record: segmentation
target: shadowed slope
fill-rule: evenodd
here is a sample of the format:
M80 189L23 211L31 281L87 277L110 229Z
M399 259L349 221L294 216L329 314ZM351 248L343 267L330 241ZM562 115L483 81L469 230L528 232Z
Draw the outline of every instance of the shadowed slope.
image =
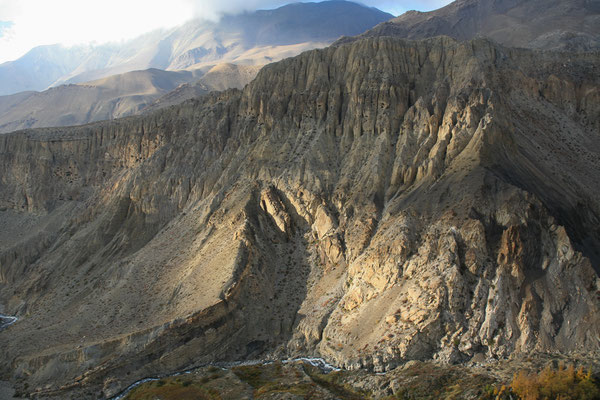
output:
M548 50L553 49L573 51L587 51L600 48L600 6L597 1L590 0L457 0L442 8L429 12L410 11L398 17L383 23L364 33L358 37L391 36L413 39L420 39L442 35L446 35L461 40L468 40L480 36L488 37L506 46L544 49ZM343 38L337 43L344 43L353 40L353 38Z
M409 359L433 359L450 362L539 351L598 353L600 283L590 250L600 237L598 103L600 83L592 71L599 62L597 54L560 54L506 49L482 39L460 44L446 37L417 42L381 37L311 52L264 67L245 89L217 93L144 116L71 128L27 131L0 136L0 208L1 220L35 219L49 228L23 232L13 223L15 240L1 249L0 298L7 314L20 316L19 321L0 333L1 372L23 391L44 397L113 395L142 377L217 360L316 354L349 368L389 369Z

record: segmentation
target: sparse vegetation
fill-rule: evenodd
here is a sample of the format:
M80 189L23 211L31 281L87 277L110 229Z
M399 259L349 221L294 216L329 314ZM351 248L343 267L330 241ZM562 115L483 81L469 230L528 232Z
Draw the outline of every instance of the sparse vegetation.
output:
M260 364L234 367L229 372L213 366L189 375L167 378L144 384L132 391L126 399L132 400L157 399L165 400L176 399L212 399L231 398L234 389L234 396L251 395L257 399L267 399L283 392L306 399L321 399L326 392L341 400L380 399L382 393L370 392L368 387L376 388L381 386L381 379L372 386L364 384L374 378L373 374L362 371L338 371L327 373L307 363L284 364L277 362L270 364ZM441 399L450 400L467 398L483 400L591 400L600 399L600 389L590 369L559 365L558 369L548 367L539 372L521 371L514 375L512 382L503 384L488 375L473 372L462 367L437 365L429 362L416 362L387 373L389 387L394 387L394 395L382 398L386 400L436 400Z
M233 369L234 374L254 388L254 396L257 398L267 398L273 394L278 393L289 393L295 395L301 396L307 399L316 399L320 397L315 393L317 390L317 385L312 382L305 380L300 372L293 367L284 368L280 362L268 365L239 366Z
M349 373L341 371L332 372L327 374L323 373L317 368L309 365L305 365L304 368L305 373L316 383L342 399L346 399L350 400L370 398L370 394L366 392L357 390L350 385L344 382L344 375Z
M150 382L134 389L126 398L128 400L152 400L156 399L167 400L183 400L187 399L208 400L220 400L221 396L215 389L204 387L198 383L191 380L192 379L181 380L166 378L158 381Z
M470 398L484 400L495 400L496 396L491 396L495 388L496 383L491 377L478 374L466 373L465 369L449 366L441 366L424 362L418 362L393 377L399 382L399 391L385 400L402 400L425 399L429 400ZM501 398L497 400L505 400Z
M251 386L256 389L261 387L269 383L269 381L262 378L263 368L261 365L253 365L251 366L242 366L233 368L234 374L243 381L247 383Z

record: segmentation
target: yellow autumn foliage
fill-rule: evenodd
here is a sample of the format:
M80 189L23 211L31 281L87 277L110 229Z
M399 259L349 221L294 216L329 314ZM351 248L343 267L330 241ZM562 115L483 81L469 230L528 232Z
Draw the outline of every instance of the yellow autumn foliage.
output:
M561 363L557 369L547 367L539 373L522 371L515 375L511 384L511 390L523 400L589 400L600 399L600 391L591 374L591 370L586 371L581 367L577 369L572 365L566 367Z

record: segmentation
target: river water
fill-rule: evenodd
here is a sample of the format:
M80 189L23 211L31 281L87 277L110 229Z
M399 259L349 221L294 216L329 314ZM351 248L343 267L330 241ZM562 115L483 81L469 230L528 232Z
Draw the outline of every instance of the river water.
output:
M119 394L110 400L121 400L131 392L135 388L145 383L159 380L163 378L179 376L189 374L198 369L209 365L193 367L192 369L170 374L159 375L142 379L132 384ZM305 362L327 373L341 370L322 359L315 357L304 357L302 358L280 360L282 363ZM251 360L249 361L245 361L225 363L221 363L213 364L216 366L229 369L236 366L253 365L268 364L274 361L256 360ZM17 317L0 314L0 331L8 327L18 321Z
M204 365L206 366L195 367L191 369L171 374L159 375L152 377L145 378L134 383L128 387L118 395L110 399L112 400L122 400L135 388L145 383L159 380L164 378L173 377L189 374L198 369L210 365ZM320 369L324 372L327 373L340 370L341 369L329 364L323 359L315 357L307 357L305 358L300 358L280 360L284 364L302 361ZM213 365L225 369L229 369L233 367L240 366L267 364L273 363L275 361L255 360L246 361L223 363L217 363Z
M13 316L7 316L0 314L0 330L2 330L15 323L16 321L17 323L18 318Z

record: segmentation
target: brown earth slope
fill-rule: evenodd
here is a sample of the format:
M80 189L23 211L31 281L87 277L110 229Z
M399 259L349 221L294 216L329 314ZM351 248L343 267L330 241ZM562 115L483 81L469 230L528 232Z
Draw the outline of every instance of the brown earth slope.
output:
M160 97L143 109L142 112L148 113L170 106L179 104L186 100L192 99L206 94L211 91L222 90L233 88L241 89L253 79L262 67L262 65L240 65L224 63L210 68L202 78L195 82L183 84L172 91Z
M411 358L451 362L503 357L537 351L600 355L599 245L600 235L600 77L595 71L600 62L600 54L565 54L506 49L483 39L460 43L445 37L416 42L380 37L315 51L265 67L243 91L229 90L143 116L64 129L41 129L0 136L0 220L3 227L0 245L0 302L3 314L20 316L19 322L0 332L0 379L13 381L20 393L46 397L96 398L110 396L142 377L218 360L316 354L347 368L389 369Z
M112 119L135 114L158 98L186 83L198 80L206 72L201 70L189 71L164 71L156 69L150 69L111 76L99 80L77 84L63 85L40 92L28 92L0 97L0 134L21 129L57 126L70 126L108 119Z
M387 22L382 23L357 37L392 36L413 39L422 39L441 35L445 35L461 40L467 40L482 36L490 38L506 46L551 50L586 51L600 48L600 3L596 0L457 0L442 8L429 12L410 11ZM337 43L345 43L356 39L349 37L340 39Z
M166 71L155 69L131 72L112 76L95 81L77 84L63 85L40 92L27 92L6 96L0 96L0 134L21 129L45 127L70 126L134 115L142 112L180 103L185 100L203 95L213 90L224 90L230 88L241 88L255 77L261 66L241 66L230 64L220 64L189 71Z

